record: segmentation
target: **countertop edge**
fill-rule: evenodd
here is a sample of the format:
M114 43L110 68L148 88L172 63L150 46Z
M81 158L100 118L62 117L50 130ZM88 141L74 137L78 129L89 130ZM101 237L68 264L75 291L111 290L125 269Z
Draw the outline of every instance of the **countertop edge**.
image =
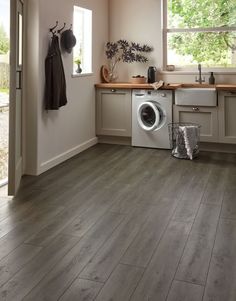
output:
M117 88L124 89L155 89L149 84L141 84L123 83L98 83L100 84L95 84L95 87L98 88L108 88L113 89ZM181 87L181 84L169 84L161 87L160 89L165 90L174 90Z
M196 84L176 83L172 83L174 84L169 84L165 85L160 88L162 90L175 90L179 88L194 88L198 87L203 88L214 88L218 91L236 91L236 84L218 84L214 85L204 84ZM143 84L139 84L125 83L119 82L121 83L101 83L95 84L96 89L97 88L118 89L155 89L151 86L152 85L147 83Z
M222 85L218 84L220 85L216 85L216 90L221 91L236 91L236 84L234 85L230 84L232 85L220 84Z

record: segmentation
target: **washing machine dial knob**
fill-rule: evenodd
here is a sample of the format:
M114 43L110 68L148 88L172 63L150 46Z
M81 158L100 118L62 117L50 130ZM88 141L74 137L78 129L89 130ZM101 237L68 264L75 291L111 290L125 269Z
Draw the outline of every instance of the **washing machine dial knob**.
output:
M161 97L166 97L166 95L167 94L163 93L162 92Z

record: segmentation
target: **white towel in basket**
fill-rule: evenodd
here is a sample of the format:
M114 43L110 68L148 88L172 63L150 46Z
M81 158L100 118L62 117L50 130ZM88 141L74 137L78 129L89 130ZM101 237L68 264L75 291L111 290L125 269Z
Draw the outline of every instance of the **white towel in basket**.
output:
M196 149L198 142L199 130L199 126L195 125L187 125L185 126L180 126L179 128L183 133L184 140L185 144L185 149L186 147L188 157L192 160L193 158L194 149Z

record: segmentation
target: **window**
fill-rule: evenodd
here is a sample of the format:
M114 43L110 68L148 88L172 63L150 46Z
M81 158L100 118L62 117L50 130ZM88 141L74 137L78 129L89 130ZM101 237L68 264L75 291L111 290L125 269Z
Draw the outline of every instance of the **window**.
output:
M74 69L74 73L92 73L92 11L88 9L82 8L74 5L74 18L73 22L74 22L73 30L76 37L76 44L73 50ZM77 65L80 61L80 66Z
M206 67L222 67L227 68L232 67L236 68L236 0L231 0L163 0L164 16L163 38L164 42L164 66L171 64L175 65L178 69L191 67L199 63Z

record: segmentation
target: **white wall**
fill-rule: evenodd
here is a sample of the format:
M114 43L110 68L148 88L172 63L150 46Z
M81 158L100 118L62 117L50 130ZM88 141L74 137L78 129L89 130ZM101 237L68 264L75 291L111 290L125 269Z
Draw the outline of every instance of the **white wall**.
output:
M110 0L110 41L115 41L122 38L142 43L147 43L155 48L150 57L150 61L146 64L135 63L129 64L120 63L118 67L119 81L129 81L130 77L133 75L141 74L146 76L148 65L155 65L160 70L162 67L162 59L163 55L162 42L162 0L145 0L147 1L139 0ZM195 81L195 75L197 75L197 69L196 72L189 73L173 72L158 72L157 80L162 79L166 82L175 83L179 82L192 83ZM230 74L226 74L218 72L215 73L216 83L236 83L236 73ZM205 73L203 68L203 74L206 78L208 82L209 72Z
M119 81L127 81L132 77L130 76L140 74L146 76L148 65L154 65L160 68L162 63L162 37L160 32L161 30L161 0L128 0L130 1L122 0L110 0L110 8L109 12L110 16L110 41L115 41L121 39L125 39L143 44L144 43L154 47L154 51L148 55L149 59L150 59L148 63L134 63L130 64L124 63L119 63L118 67Z
M95 134L95 95L94 84L100 81L100 67L103 63L103 54L104 44L108 38L108 0L99 0L95 1L91 0L39 0L39 9L33 8L35 13L38 13L38 18L39 22L38 29L30 34L32 37L36 35L39 47L34 56L38 55L38 60L34 61L33 56L29 58L27 65L32 66L28 68L27 77L30 81L28 88L27 102L29 107L37 106L36 113L34 110L34 116L29 124L33 121L34 127L30 134L26 135L26 139L27 149L26 154L30 155L31 146L36 144L37 154L37 159L26 156L25 174L38 174L52 167L97 142ZM77 5L82 7L91 9L93 13L93 75L84 77L71 77L72 73L73 59L72 54L64 53L62 55L64 66L67 85L67 92L68 104L57 111L45 111L43 107L44 89L44 63L50 40L49 28L59 21L59 27L66 21L67 27L72 23L73 17L73 5ZM32 24L33 22L29 12L28 18ZM32 45L28 45L28 53ZM37 80L31 80L32 75ZM37 66L35 71L33 65ZM36 166L32 163L37 162Z

